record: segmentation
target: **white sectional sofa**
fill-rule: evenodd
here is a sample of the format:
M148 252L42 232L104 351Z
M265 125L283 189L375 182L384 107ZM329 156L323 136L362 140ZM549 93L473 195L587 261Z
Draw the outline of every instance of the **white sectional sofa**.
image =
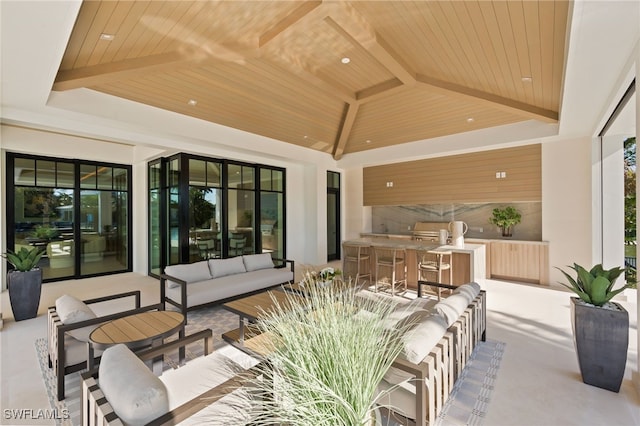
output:
M188 264L171 265L166 267L160 281L161 291L161 304L169 303L180 309L184 315L190 309L213 303L219 303L240 296L256 292L281 284L294 281L294 261L288 260L272 259L269 253L238 256L225 259L211 259Z
M486 294L476 282L464 284L459 287L429 282L428 284L453 290L452 294L431 307L427 308L428 314L415 327L405 340L405 348L385 376L379 387L380 391L389 390L379 402L382 406L393 407L393 411L410 420L417 426L426 426L435 422L448 398L453 387L478 343L486 340Z

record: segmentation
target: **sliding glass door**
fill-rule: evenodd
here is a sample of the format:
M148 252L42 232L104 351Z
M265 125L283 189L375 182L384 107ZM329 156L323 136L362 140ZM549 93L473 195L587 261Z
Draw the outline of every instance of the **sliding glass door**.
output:
M131 270L130 240L129 236L130 222L130 170L129 166L18 155L9 153L7 157L7 197L14 200L14 208L7 211L7 222L8 248L14 250L36 247L40 248L44 254L40 263L45 281L91 276Z

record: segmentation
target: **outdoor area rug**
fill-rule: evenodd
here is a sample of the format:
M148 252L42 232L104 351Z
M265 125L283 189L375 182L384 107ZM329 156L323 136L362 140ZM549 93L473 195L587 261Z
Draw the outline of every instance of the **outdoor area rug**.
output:
M491 393L505 348L505 343L489 340L480 343L474 351L464 370L454 386L450 396L435 424L439 426L481 425L489 405ZM64 413L69 413L69 419L56 420L57 426L80 425L80 411L81 383L79 371L65 376L65 388L66 398L61 401L56 401L56 379L53 369L48 368L48 351L46 338L36 339L35 345L44 383L52 409L56 409L62 418ZM214 339L214 349L226 344L221 340L221 333L238 327L238 316L218 306L189 311L186 335L207 328L212 328ZM195 343L187 346L186 353L187 360L202 356L204 348L201 343ZM164 369L177 367L177 354L165 358ZM392 419L383 418L383 425L391 426L398 425Z
M488 340L479 344L474 351L453 388L449 398L435 424L439 426L480 425L482 424L488 408L491 395L506 345L504 342Z

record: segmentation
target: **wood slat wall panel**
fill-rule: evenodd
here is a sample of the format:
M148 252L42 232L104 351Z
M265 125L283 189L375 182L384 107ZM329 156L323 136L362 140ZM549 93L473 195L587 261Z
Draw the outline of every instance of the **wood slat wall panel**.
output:
M496 150L372 167L368 167L363 170L364 191L364 204L368 206L377 205L404 205L448 203L493 202L541 201L541 146L537 144L520 147ZM499 171L504 171L508 175L503 179L496 179L495 173ZM393 188L386 187L386 182L393 182Z

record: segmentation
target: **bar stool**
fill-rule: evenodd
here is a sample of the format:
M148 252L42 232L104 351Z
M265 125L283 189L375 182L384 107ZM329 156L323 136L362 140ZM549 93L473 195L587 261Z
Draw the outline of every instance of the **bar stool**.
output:
M436 283L442 283L442 271L449 270L449 284L453 285L452 264L452 252L443 250L422 250L418 252L418 280L428 281L427 276L430 273L436 274ZM418 297L422 297L422 285L418 284ZM438 300L441 300L441 288L437 286L437 292Z
M378 292L378 284L381 282L380 269L386 270L390 270L391 277L382 277L383 283L391 286L391 295L395 296L396 285L403 285L405 292L407 288L405 258L405 253L404 249L384 247L374 247L375 261L375 279L374 290Z
M370 262L370 256L368 252L369 247L367 246L359 245L343 244L343 251L344 255L343 262L343 272L347 275L347 264L355 264L356 273L355 280L356 287L359 284L359 278L368 277L368 281L371 281ZM363 267L363 263L365 263L364 269Z

